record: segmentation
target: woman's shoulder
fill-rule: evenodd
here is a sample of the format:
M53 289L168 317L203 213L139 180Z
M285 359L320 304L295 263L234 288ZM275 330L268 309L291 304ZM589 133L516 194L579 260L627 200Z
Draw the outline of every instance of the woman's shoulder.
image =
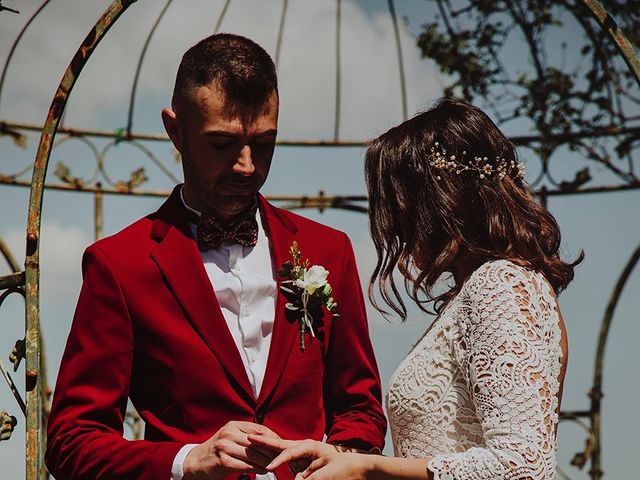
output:
M550 302L553 298L552 288L541 273L507 259L499 259L485 262L473 272L462 287L468 301L484 303L491 301L524 298L528 301L545 299Z
M489 260L475 269L464 284L470 286L476 285L491 286L495 284L507 286L512 285L521 285L531 283L539 283L542 281L546 282L543 275L530 268L519 264L507 259Z

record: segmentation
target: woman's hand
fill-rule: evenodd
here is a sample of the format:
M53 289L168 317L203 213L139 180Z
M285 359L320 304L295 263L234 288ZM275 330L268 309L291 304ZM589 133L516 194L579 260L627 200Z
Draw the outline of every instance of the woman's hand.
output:
M297 473L306 469L312 461L320 458L338 453L337 448L333 445L318 441L310 440L291 441L278 438L256 435L248 435L249 441L252 445L280 452L267 466L266 469L272 471L284 464L288 463L293 473Z
M306 470L295 476L296 480L330 480L338 478L342 480L367 480L369 473L373 471L377 455L371 455L355 453L340 453L335 451L330 454L322 457L313 461Z
M232 472L246 473L250 472L265 473L265 467L275 456L274 451L250 443L247 436L279 438L276 434L265 426L248 422L230 421L219 430L210 438L201 444L194 447L187 455L183 464L184 479L198 479L202 478L211 479L224 478Z

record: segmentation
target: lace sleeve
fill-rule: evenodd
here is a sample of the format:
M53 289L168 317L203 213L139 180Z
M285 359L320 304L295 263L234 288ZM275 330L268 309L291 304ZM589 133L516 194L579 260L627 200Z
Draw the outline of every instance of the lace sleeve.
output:
M547 284L541 276L506 261L486 263L468 281L464 300L468 307L468 315L460 320L462 333L460 340L461 363L482 429L484 445L458 453L437 455L428 463L437 480L524 479L538 480L555 478L556 454L555 428L558 420L556 412L561 355L559 323L554 299Z

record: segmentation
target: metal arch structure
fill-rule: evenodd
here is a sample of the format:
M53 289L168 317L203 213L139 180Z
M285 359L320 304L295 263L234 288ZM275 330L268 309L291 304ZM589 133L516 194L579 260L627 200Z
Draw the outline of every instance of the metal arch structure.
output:
M62 115L74 85L88 59L110 28L135 0L115 0L88 34L67 69L55 95L43 127L32 125L0 121L0 134L20 142L24 132L41 132L35 163L20 172L0 175L0 184L20 186L30 188L25 270L21 270L5 244L0 239L0 252L13 273L0 277L0 305L13 292L25 297L25 339L17 342L11 358L15 370L25 358L26 400L22 398L1 360L0 368L26 418L26 480L46 478L47 474L42 461L44 442L43 433L47 415L49 391L46 376L46 365L40 329L39 292L39 258L41 218L44 189L76 191L93 194L95 199L95 238L102 236L102 201L104 195L119 195L164 197L170 192L139 189L146 179L145 169L136 169L127 180L113 180L106 172L105 157L111 147L121 142L126 142L144 154L159 170L173 181L172 174L143 142L169 141L165 136L133 132L132 122L138 78L147 47L156 29L173 0L167 1L146 40L137 67L130 98L127 127L116 132L67 129L61 126ZM640 245L629 259L614 288L602 321L595 359L593 386L590 391L591 407L584 411L561 411L561 420L574 421L583 426L588 434L585 449L577 454L572 463L580 468L589 462L591 479L600 479L603 473L601 467L601 431L600 420L604 358L609 331L619 299L627 281L640 260ZM51 153L59 144L71 140L80 141L90 149L96 162L95 174L89 179L74 177L66 166L59 164L55 172L61 183L44 183ZM286 208L341 209L366 213L366 196L326 196L320 192L312 196L270 196L271 201L284 202ZM341 140L340 135L340 58L341 0L336 0L336 83L334 137L331 141L278 140L280 146L304 146L327 147L364 146L365 142ZM640 85L640 63L631 44L598 2L591 0L581 0L615 43L636 80ZM631 171L625 184L584 188L576 182L553 183L557 188L538 187L537 193L544 199L550 196L569 195L640 189L640 182ZM388 6L394 29L403 107L403 118L407 117L406 87L397 19L393 0L388 0ZM615 127L563 134L547 138L561 143L575 136L611 136L629 132L640 135L640 128ZM8 66L16 46L26 29L50 1L45 0L23 29L12 48L0 78L0 95ZM0 415L0 440L6 439L15 425L15 418L3 411ZM288 2L283 0L275 62L279 61ZM535 135L511 138L515 144L526 146L540 141ZM219 29L232 0L226 0L217 22L215 32ZM95 138L108 138L111 142L100 151L94 142ZM20 179L29 171L33 171L31 181ZM127 419L136 430L135 415ZM56 134L67 135L54 144Z

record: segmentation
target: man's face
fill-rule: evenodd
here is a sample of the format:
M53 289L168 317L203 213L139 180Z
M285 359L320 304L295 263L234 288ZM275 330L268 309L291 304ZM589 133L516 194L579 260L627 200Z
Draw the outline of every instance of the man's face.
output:
M277 131L278 102L275 92L270 99L267 108L252 121L246 121L235 115L230 115L225 107L225 96L214 84L196 89L189 104L177 106L175 112L166 108L162 113L166 129L174 144L181 154L185 179L184 196L189 205L203 212L212 212L221 222L226 222L247 208L254 202L258 191L267 178L274 150Z

